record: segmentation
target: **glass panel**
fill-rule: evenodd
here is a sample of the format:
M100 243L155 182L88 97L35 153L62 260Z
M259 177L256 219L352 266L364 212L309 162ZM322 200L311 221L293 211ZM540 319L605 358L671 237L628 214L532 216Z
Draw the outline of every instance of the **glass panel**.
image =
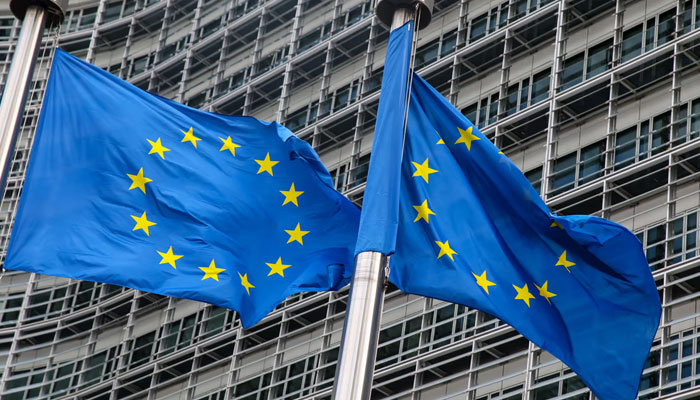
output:
M658 116L654 117L653 121L652 148L652 154L655 154L664 150L669 139L670 119L671 113L669 111L665 113Z
M553 185L553 189L568 189L572 187L575 179L576 153L573 153L555 160L554 164Z
M478 107L478 103L475 103L471 105L466 107L467 108L462 109L462 113L470 122L475 123L476 121L477 111Z
M487 14L482 14L484 15L479 16L472 20L470 33L469 40L474 41L483 37L486 35L487 21Z
M691 132L690 137L692 139L697 138L700 134L700 99L694 100L692 105L691 112L691 121L690 128ZM700 7L697 8L700 9Z
M509 87L508 89L506 101L506 115L510 115L514 114L517 110L518 92L518 83Z
M568 58L564 62L564 69L562 73L562 83L561 90L564 90L577 84L582 82L583 77L584 57L584 53L580 53L576 55Z
M525 176L533 187L540 194L541 186L542 172L542 168L540 167L538 168L524 173Z
M639 147L639 154L640 152L639 160L643 160L647 157L649 137L649 121L645 121L640 124L639 142L640 140Z
M83 29L90 28L92 27L95 21L97 9L97 7L94 7L83 10L83 14L81 19L80 20L80 24L79 29Z
M120 17L122 5L122 1L114 3L108 4L105 10L103 17L103 24L117 19Z
M454 51L456 45L457 35L457 31L452 32L447 34L443 36L441 49L440 52L440 58L444 57Z
M673 40L674 34L675 22L674 18L676 10L674 8L665 12L659 16L659 21L658 32L657 45L661 45L669 41Z
M655 18L647 20L646 24L645 45L645 52L650 50L654 48L655 27Z
M435 40L430 43L421 47L416 51L415 60L415 68L418 69L433 62L438 59L439 41Z
M622 62L625 62L641 54L642 48L642 40L643 28L642 24L639 25L628 30L623 33L622 52Z
M688 113L688 109L687 104L683 104L678 108L677 118L674 125L673 138L674 138L672 146L686 142L686 137L688 133L688 125L687 121Z
M534 75L533 80L531 102L533 105L547 98L549 94L550 74L550 69L547 69L538 73Z
M590 48L588 54L587 67L586 80L609 69L612 57L612 41L607 41Z
M600 142L587 146L581 150L580 160L581 164L579 172L579 184L583 184L596 178L602 176L605 162L604 159L605 141L600 141Z
M522 86L520 98L520 108L521 110L527 107L528 105L528 99L530 83L530 77L522 81Z
M621 168L630 165L634 162L636 151L636 143L637 127L635 126L616 133L616 145L614 159L615 168Z

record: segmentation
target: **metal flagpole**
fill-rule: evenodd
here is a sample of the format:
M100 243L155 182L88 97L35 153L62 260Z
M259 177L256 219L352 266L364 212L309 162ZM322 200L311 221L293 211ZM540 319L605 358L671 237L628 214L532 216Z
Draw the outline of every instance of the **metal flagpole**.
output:
M335 383L332 398L336 400L358 400L370 398L383 300L385 272L388 268L388 256L378 252L368 251L357 255L355 259L355 268L351 284L341 343ZM414 11L420 7L418 26L421 30L430 23L434 0L379 0L376 7L376 13L381 22L390 27L391 32L414 19Z
M63 21L68 0L10 0L10 8L14 15L23 22L0 105L0 188L5 189L14 153L15 144L24 109L25 103L45 25L60 25Z

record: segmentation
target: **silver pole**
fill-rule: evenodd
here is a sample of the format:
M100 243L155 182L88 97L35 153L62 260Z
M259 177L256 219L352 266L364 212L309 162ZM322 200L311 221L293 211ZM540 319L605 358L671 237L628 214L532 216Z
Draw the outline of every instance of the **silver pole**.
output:
M0 188L5 189L14 153L15 144L24 109L26 99L43 33L46 16L46 11L43 7L32 5L26 9L18 41L0 105Z
M379 332L379 328L384 296L384 285L385 271L388 265L388 259L386 255L378 252L369 251L358 254L355 259L355 268L351 284L347 309L341 343L337 370L332 399L337 400L357 400L370 398ZM413 19L413 9L401 7L395 9L391 23L391 31L402 26L407 22Z

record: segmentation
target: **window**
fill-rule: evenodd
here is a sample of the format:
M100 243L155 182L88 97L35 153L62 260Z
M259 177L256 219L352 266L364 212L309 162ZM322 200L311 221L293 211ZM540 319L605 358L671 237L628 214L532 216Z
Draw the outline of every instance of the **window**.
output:
M160 352L164 355L170 353L176 349L180 349L189 345L192 344L199 331L199 324L196 324L197 318L197 314L192 314L180 320L172 322L161 329L161 338L162 344Z
M635 27L623 32L622 52L621 57L623 63L641 54L642 52L643 26L644 25L640 24Z
M581 185L603 175L604 165L605 139L582 148L573 153L557 158L554 162L552 178L552 194L556 195L573 188L578 185Z
M86 361L84 375L84 383L86 384L94 383L109 378L110 374L116 367L117 345L107 350L102 351L90 357Z
M470 28L469 41L475 41L485 36L487 27L488 19L487 21L488 14L484 14L477 17L470 22Z
M134 341L132 352L129 364L129 368L131 369L143 364L144 363L149 360L152 354L155 340L156 331L151 332L136 338Z
M450 54L455 50L457 38L457 31L456 29L452 31L442 35L441 41L440 54L440 59Z
M113 2L108 4L105 9L103 16L103 23L110 22L117 19L121 16L122 6L122 1L117 2Z
M299 39L297 53L300 54L329 37L331 33L331 22L327 22L327 23L321 26L306 34Z
M97 7L92 7L82 11L82 15L80 21L79 29L81 30L91 28L93 27L96 17Z
M370 158L370 154L369 153L360 157L358 161L357 165L352 171L352 180L350 183L351 187L354 187L365 182L367 178Z
M317 356L312 356L305 359L295 362L288 366L283 367L276 372L277 382L281 382L274 387L276 398L280 398L287 394L296 393L305 388L309 388L314 384L316 372L316 366ZM301 391L301 395L309 394L310 390Z
M347 85L335 91L333 95L333 112L337 111L353 103L358 99L360 80L356 79Z
M529 77L521 81L510 86L508 89L505 107L506 115L513 115L517 110L521 110L532 104L533 105L547 98L549 94L550 70L549 68L536 74L531 78Z
M437 60L438 58L440 43L439 39L435 39L427 44L422 46L418 48L415 54L415 69L419 69Z
M279 65L287 59L288 51L290 47L286 45L282 47L273 51L267 55L261 58L255 65L255 76L259 75L272 69Z
M488 11L488 12L478 16L471 21L470 20L469 41L471 42L479 39L487 35L506 25L508 21L508 13L509 11L508 2L504 2L499 7L495 7Z
M562 83L561 90L565 90L583 81L584 60L585 56L583 52L574 56L566 58L564 61L563 70L561 79Z
M524 174L537 193L541 193L542 170L542 166L526 172Z
M462 114L480 129L489 124L495 122L497 118L499 97L497 92L483 98L478 102L470 105L462 109Z
M330 175L335 189L342 192L345 189L347 164L343 164L335 168L330 171Z
M610 68L610 64L612 59L612 40L608 40L595 46L588 50L588 54L586 80L601 73Z
M672 265L695 257L698 253L698 211L693 212L677 217L670 222L648 228L638 233L637 236L644 246L648 262L652 271L668 265ZM668 240L665 238L668 230Z
M0 42L4 41L9 40L12 34L12 31L14 23L14 19L10 18L0 18Z
M420 331L422 324L422 317L419 316L406 321L403 321L396 325L390 327L384 328L380 331L379 342L377 353L377 368L381 368L392 364L397 361L406 359L414 356L418 354L417 349L420 343Z
M621 60L625 62L639 55L643 52L648 52L656 47L673 40L675 35L674 31L675 27L675 7L657 16L651 17L644 22L624 31L623 36ZM690 21L681 23L690 28ZM684 14L684 18L690 18L691 14Z
M589 79L603 72L611 67L612 57L612 38L573 56L565 59L562 75L562 85L560 90L565 90L587 79Z

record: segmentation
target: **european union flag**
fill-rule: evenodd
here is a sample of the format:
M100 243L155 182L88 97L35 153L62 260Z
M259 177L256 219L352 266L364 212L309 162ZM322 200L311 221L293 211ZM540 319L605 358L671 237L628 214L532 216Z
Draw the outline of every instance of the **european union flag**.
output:
M399 200L393 207L384 200L393 196L371 199L375 191L368 184L363 215L370 204L379 204L390 213L399 212L394 250L384 236L368 230L359 234L365 242L357 251L370 249L392 253L390 279L403 291L470 306L494 315L508 323L530 340L568 364L598 397L605 399L631 399L635 397L644 363L659 324L660 300L640 243L632 233L620 225L592 216L554 216L517 167L430 85L414 73L401 164L392 161L400 157L383 154L386 148L374 148L369 176L400 168L402 178L385 191L397 191ZM374 135L393 135L393 151L401 148L401 126L393 126ZM390 71L402 68L386 67L385 78L406 81L405 77L387 77ZM386 64L408 62L400 57ZM380 106L378 120L384 117ZM398 97L393 104L403 104Z
M126 286L144 291L202 301L237 310L245 328L255 324L287 296L302 291L335 290L346 284L352 273L353 251L359 220L359 209L332 188L330 177L311 147L280 125L245 117L232 117L200 111L148 93L62 51L57 50L5 264L7 268Z

